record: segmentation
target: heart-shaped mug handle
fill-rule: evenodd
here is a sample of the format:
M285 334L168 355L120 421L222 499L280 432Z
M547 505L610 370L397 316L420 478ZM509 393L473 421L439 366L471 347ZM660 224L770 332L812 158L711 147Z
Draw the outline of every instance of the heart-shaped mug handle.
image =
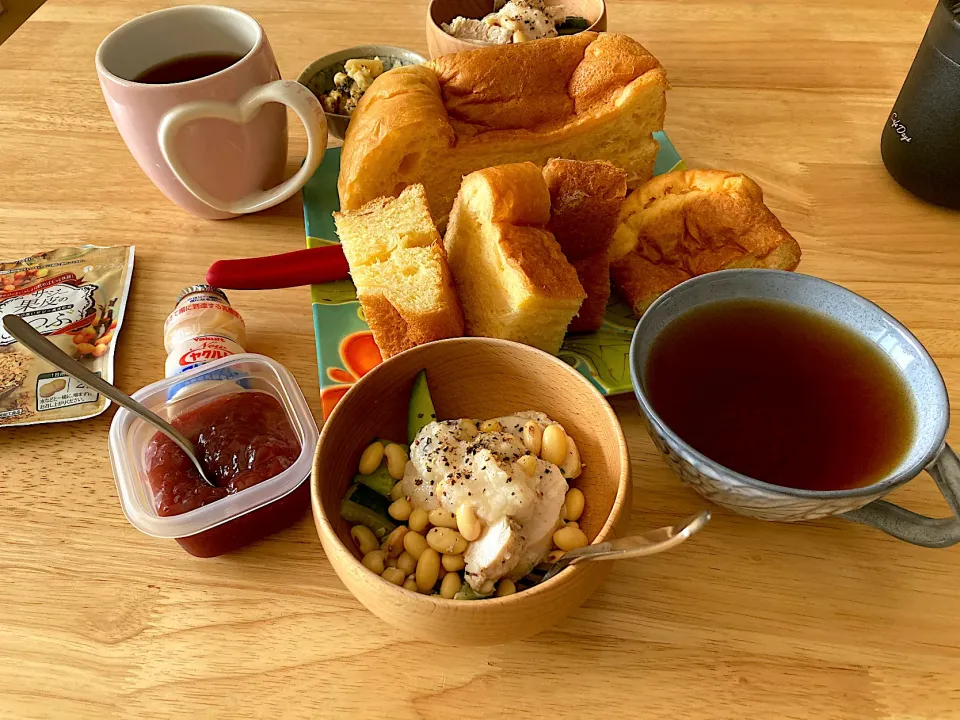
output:
M158 137L161 152L176 177L197 199L216 210L238 215L260 211L284 201L303 187L319 166L326 150L327 132L326 118L319 102L312 92L300 83L290 80L277 80L254 88L243 95L236 104L212 101L198 101L182 104L168 111L159 124ZM182 159L175 148L174 140L178 131L189 122L203 118L218 118L241 124L248 122L259 112L261 106L270 102L282 103L292 109L304 125L308 140L307 157L298 172L282 183L268 190L255 192L236 201L222 201L207 193L186 170Z

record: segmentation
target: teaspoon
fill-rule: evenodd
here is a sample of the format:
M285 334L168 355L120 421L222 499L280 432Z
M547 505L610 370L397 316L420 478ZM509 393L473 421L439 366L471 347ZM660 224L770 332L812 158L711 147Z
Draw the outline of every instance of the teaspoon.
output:
M198 457L195 445L166 421L85 367L38 332L19 316L8 314L2 318L3 325L9 334L34 353L77 380L95 389L129 411L137 415L174 441L188 457L196 468L204 481L213 487L218 486L207 473Z

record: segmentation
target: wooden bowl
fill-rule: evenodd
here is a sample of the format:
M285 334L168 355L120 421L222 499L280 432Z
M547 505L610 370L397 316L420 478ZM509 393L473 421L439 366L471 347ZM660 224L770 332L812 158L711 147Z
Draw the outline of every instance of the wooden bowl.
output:
M493 0L431 0L426 13L426 31L427 43L431 59L443 55L490 46L485 43L455 38L444 32L441 24L448 23L458 16L480 19L493 11ZM546 0L546 6L563 5L569 16L580 16L589 22L588 31L603 32L608 27L605 0Z
M572 484L583 491L586 503L580 526L594 543L622 535L628 523L632 489L627 448L616 414L590 382L563 361L526 345L488 338L459 338L430 343L401 353L374 368L346 393L325 423L318 444L311 481L311 498L316 527L327 557L346 587L373 613L412 637L444 645L492 645L515 641L545 630L576 609L599 587L611 563L588 563L570 567L548 582L510 596L474 601L457 601L419 594L393 585L365 568L349 535L350 526L339 517L339 505L354 476L363 450L374 436L405 438L408 399L415 375L424 368L439 419L464 417L486 419L525 409L540 410L562 424L576 441L584 464L583 474Z

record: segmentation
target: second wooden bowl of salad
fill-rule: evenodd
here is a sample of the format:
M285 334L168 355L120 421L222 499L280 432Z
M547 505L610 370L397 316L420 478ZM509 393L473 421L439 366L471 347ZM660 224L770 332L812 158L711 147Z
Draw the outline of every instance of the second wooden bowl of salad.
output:
M599 587L611 563L573 565L545 583L529 585L525 567L577 545L623 536L629 519L632 486L627 448L619 422L608 403L585 378L561 360L525 345L487 338L459 338L425 344L402 353L377 366L348 391L327 420L320 436L310 484L315 525L327 556L343 583L368 609L409 636L445 645L491 645L516 641L547 629L577 608ZM436 470L448 456L426 452L427 447L455 445L460 436L462 453L449 456L467 464ZM461 508L472 503L479 509L469 519L481 521L482 534L464 526ZM551 440L565 435L576 442L564 444L569 454L551 458ZM463 506L437 506L441 492L458 497ZM492 459L506 470L491 475L486 461L468 464L482 457ZM540 426L539 442L528 451L532 424ZM473 502L488 489L497 499L481 506ZM523 493L542 512L543 518L522 505ZM495 563L510 562L515 583ZM496 508L510 516L492 520ZM516 468L530 466L530 476ZM514 534L518 543L505 548Z

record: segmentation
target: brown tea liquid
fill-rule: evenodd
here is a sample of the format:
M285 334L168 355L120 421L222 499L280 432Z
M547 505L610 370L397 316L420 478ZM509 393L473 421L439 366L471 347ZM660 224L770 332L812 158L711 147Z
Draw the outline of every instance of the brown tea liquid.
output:
M908 453L915 433L915 408L894 362L873 345L830 319L783 303L769 301L724 300L691 311L669 324L653 344L646 368L645 387L654 409L670 429L703 455L741 474L780 486L813 490L841 490L869 485L887 476Z
M168 84L185 82L208 76L221 71L233 65L241 59L242 55L221 53L205 53L177 57L162 62L147 69L134 78L135 82L147 84Z

